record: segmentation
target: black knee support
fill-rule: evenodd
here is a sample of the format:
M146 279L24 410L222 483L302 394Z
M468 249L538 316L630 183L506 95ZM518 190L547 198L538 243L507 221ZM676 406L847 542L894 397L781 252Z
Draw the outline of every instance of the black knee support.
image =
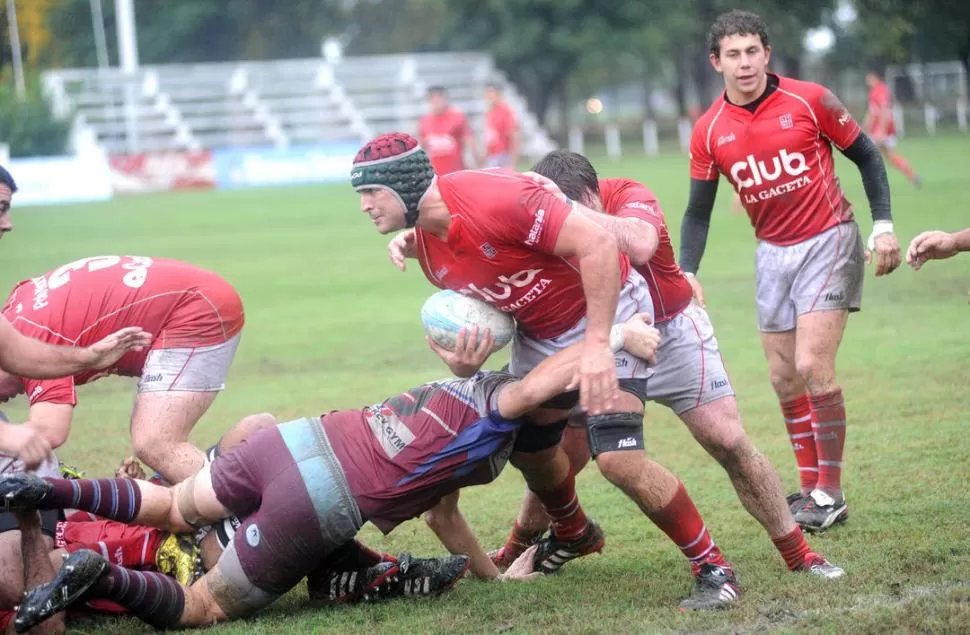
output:
M587 430L588 442L591 456L595 458L599 454L614 451L643 451L645 447L643 435L643 414L639 412L623 412L589 416L587 422Z
M523 423L520 427L513 446L514 452L535 453L557 446L561 439L568 420L564 419L547 425L539 425L529 422Z

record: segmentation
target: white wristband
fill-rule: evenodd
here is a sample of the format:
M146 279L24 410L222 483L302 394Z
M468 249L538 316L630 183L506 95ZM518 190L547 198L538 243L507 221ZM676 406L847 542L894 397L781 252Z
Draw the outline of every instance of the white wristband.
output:
M613 353L616 353L623 349L624 343L624 333L622 325L617 324L611 328L609 341L610 347Z
M873 223L872 231L867 241L867 247L870 251L875 249L875 238L880 235L894 233L893 221L879 220Z

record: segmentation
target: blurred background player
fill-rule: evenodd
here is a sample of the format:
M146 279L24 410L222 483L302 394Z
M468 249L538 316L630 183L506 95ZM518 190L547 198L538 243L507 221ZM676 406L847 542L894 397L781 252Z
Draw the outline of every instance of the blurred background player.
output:
M17 186L11 174L2 166L0 166L0 239L6 233L13 229L13 225L10 219L9 214L13 195L17 190Z
M489 83L485 87L484 95L488 108L485 118L484 140L485 152L484 167L498 167L512 169L516 169L519 157L519 145L520 141L519 128L514 112L505 100L500 88L497 84Z
M900 265L900 249L893 230L888 179L879 151L835 95L819 84L794 80L766 72L771 54L766 24L758 15L733 10L718 17L708 33L709 61L724 78L725 90L694 126L690 147L690 197L682 224L680 266L690 279L696 301L704 307L703 289L695 276L703 255L720 173L725 175L739 193L759 240L756 255L758 325L772 383L782 409L799 468L801 493L792 500L795 520L806 530L824 530L848 516L841 480L846 427L845 401L835 374L835 361L849 314L861 307L865 261L876 255L876 276L888 275ZM846 199L834 170L833 144L859 168L874 224L866 252L850 204Z
M30 405L28 425L42 431L52 447L60 447L68 436L77 399L76 387L112 374L139 378L129 431L136 455L170 482L178 482L199 470L206 459L202 451L187 442L191 430L224 387L225 379L240 341L244 320L243 303L233 286L217 274L180 261L133 256L98 256L75 261L20 283L12 291L1 313L20 332L47 342L84 346L123 326L142 325L152 332L150 349L124 354L101 372L83 371L55 379L36 380L0 371L0 401L26 392Z
M863 128L892 166L904 174L913 185L919 187L922 181L904 157L895 150L897 143L895 120L891 91L888 85L879 72L873 70L866 73L865 82L869 89L867 112L862 124Z
M429 112L420 119L419 126L419 140L431 160L432 166L436 174L443 175L465 169L465 150L474 153L475 144L473 134L464 112L449 102L446 90L443 86L433 86L428 89Z

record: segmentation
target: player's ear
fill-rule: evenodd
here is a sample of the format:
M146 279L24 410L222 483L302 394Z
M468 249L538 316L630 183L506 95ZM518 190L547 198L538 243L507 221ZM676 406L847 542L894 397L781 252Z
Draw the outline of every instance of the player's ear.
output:
M766 65L770 60L771 52L772 50L770 45L764 45Z
M714 53L709 53L709 60L714 69L719 73L722 73L721 65L720 62L719 55Z

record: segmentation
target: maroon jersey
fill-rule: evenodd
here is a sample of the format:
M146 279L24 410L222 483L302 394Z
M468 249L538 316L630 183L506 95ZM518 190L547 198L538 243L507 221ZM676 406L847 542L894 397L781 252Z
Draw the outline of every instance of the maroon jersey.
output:
M636 268L648 284L653 299L655 322L659 324L672 318L688 306L692 299L692 288L677 263L663 212L656 197L650 189L635 181L627 179L601 179L598 183L605 213L618 217L635 218L650 224L656 229L659 241L655 254L645 265Z
M801 242L854 217L835 172L832 143L842 150L852 144L860 133L860 126L834 95L822 85L780 77L778 88L752 111L728 103L722 95L698 121L693 130L690 153L691 179L716 180L719 172L727 177L737 191L754 227L757 238L778 245L789 245Z
M516 379L503 372L480 372L471 378L444 380L423 385L378 404L360 410L338 411L323 415L322 423L363 517L386 534L399 524L421 514L436 505L441 498L463 487L491 482L502 470L511 453L520 422L505 420L498 414L497 400L500 389Z
M586 303L578 262L553 255L559 232L573 207L529 178L505 169L462 171L438 178L437 186L452 218L446 242L420 229L415 230L418 259L427 278L432 284L483 300L514 316L520 329L535 339L551 339L575 326L586 315ZM621 283L629 276L629 260L620 255Z
M81 259L64 265L43 275L17 283L1 313L21 333L48 343L86 347L124 327L139 326L153 335L152 348L193 348L223 343L240 332L244 323L243 305L235 289L219 275L181 261L135 256L100 256ZM148 353L148 349L127 353L108 369L83 371L70 377L42 380L22 378L30 404L45 402L76 405L75 387L108 375L140 376Z

